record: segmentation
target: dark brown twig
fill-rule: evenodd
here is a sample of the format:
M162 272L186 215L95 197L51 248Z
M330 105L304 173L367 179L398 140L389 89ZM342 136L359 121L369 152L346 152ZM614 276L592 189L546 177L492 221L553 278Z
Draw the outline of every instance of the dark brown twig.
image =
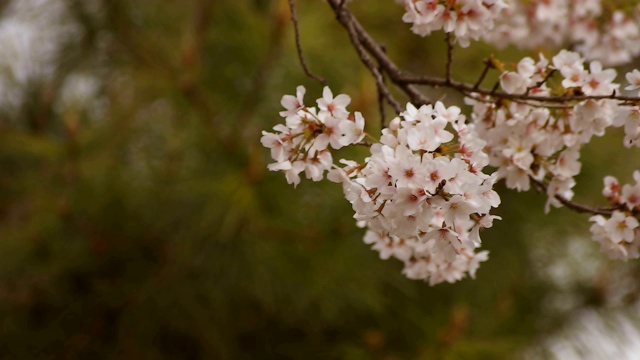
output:
M377 87L378 99L381 127L382 130L386 127L386 117L384 101L385 101L385 96L383 90L379 87ZM383 76L383 83L386 87L386 82L384 76L384 69L379 64L378 69L378 70ZM381 45L382 49L386 52L386 46L382 44Z
M384 79L378 67L365 50L360 42L360 39L352 23L347 21L346 26L347 31L352 44L356 50L361 60L370 71L374 77L378 90L398 114L403 110L400 104L390 93L384 82ZM342 7L343 11L346 7Z
M326 80L324 78L320 77L312 72L307 65L302 49L300 41L300 37L298 23L297 14L295 9L294 0L289 0L289 5L291 13L291 19L293 23L295 40L297 51L298 57L301 65L306 75L312 78L317 81L323 85L326 84Z
M542 80L538 81L537 83L532 86L528 87L525 92L525 95L528 95L532 89L541 87L544 83L545 84L556 71L555 69L551 69Z
M484 64L485 62L485 66L480 76L474 85L473 88L474 91L478 89L481 84L484 80L490 69L494 67L492 63L489 59L485 59Z
M380 86L377 86L377 91L378 101L379 111L380 115L381 129L384 129L386 126L386 121L385 106L384 104L386 99L384 94ZM379 71L380 73L380 68ZM384 77L383 80L384 82Z
M379 62L379 64L389 76L390 80L401 88L409 97L414 104L418 106L431 103L430 99L426 97L411 84L398 81L402 73L395 63L387 56L383 49L365 30L349 10L345 4L341 6L339 0L327 0L336 14L338 20L344 28L356 34L356 41L352 41L359 55L364 54L363 49Z
M447 53L446 74L446 82L447 84L451 83L451 68L453 60L453 45L451 35L451 33L446 33L445 38L445 39L447 46Z
M474 88L474 86L463 82L451 81L448 84L446 79L426 76L409 75L404 73L395 80L402 83L424 85L436 87L448 87L464 94L471 93L475 93L483 95L489 95L498 98L513 100L527 100L543 102L558 103L578 102L588 100L599 100L608 99L632 103L636 103L640 101L640 97L626 96L619 95L615 92L608 95L571 95L551 96L529 95L525 93L517 94L511 94L500 91L493 91L492 89Z
M598 100L607 99L630 103L640 102L640 97L624 96L619 95L615 92L609 95L572 95L548 96L530 95L526 92L521 94L511 94L491 89L483 89L478 86L452 80L428 76L421 76L410 74L398 67L385 53L378 44L371 37L353 15L346 6L340 6L341 0L327 0L336 14L339 22L346 28L352 25L359 37L362 45L372 57L378 61L393 83L399 86L411 99L415 105L427 104L432 102L411 85L425 85L433 87L448 87L466 95L472 93L477 93L483 95L488 95L498 98L513 100L526 100L542 102L559 103L578 102L588 100Z
M517 99L510 99L510 101L533 107L541 108L556 109L570 109L574 107L574 105L553 104L537 102L530 101ZM463 92L464 95L469 98L481 102L495 104L497 99L486 96L486 97L477 93L471 92Z
M557 193L554 197L561 203L566 207L570 209L579 213L589 213L599 215L611 216L613 212L618 207L594 207L581 204L573 202L558 194ZM530 176L530 179L534 185L535 188L540 192L547 193L548 185L542 181L534 178Z
M401 69L389 58L384 50L368 33L349 10L342 0L327 0L334 11L339 22L348 31L351 41L363 63L367 66L374 76L379 90L379 96L384 95L390 103L391 97L385 84L383 75L387 74L390 81L396 85L408 95L414 105L431 104L430 100L414 87L414 85L424 85L436 88L445 87L455 90L464 95L483 101L495 103L499 99L509 100L526 104L532 106L554 108L566 108L586 100L615 100L627 105L640 104L640 97L622 96L615 91L608 95L573 95L565 94L557 96L550 96L530 95L531 91L547 82L556 70L551 70L543 79L522 93L518 94L510 94L503 91L498 91L500 84L499 80L492 89L488 89L480 87L489 70L496 67L491 58L486 60L484 70L475 84L454 81L451 76L452 56L452 45L450 35L447 33L447 56L446 75L445 79L428 76L419 76L411 74ZM610 216L617 207L592 207L576 203L556 193L553 197L569 209L581 213L589 213ZM545 182L531 178L533 185L538 191L547 193L548 186ZM376 67L372 58L379 63ZM396 112L401 112L395 106Z

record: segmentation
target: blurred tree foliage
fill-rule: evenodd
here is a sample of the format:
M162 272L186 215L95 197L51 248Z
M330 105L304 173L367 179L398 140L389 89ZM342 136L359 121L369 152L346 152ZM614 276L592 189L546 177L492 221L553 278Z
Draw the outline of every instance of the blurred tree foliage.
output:
M63 0L82 36L61 46L54 76L25 88L25 103L16 111L1 111L0 134L0 254L0 359L239 359L334 358L357 359L484 359L511 358L559 321L560 317L545 312L541 302L551 286L534 275L529 250L532 224L546 224L542 214L543 197L506 193L499 214L505 218L482 236L492 257L478 272L478 280L434 287L402 277L399 262L381 260L361 242L362 230L355 227L350 209L336 184L304 183L294 191L279 174L267 173L268 153L259 145L260 131L278 123L279 98L305 83L313 100L322 88L304 76L297 60L286 0L97 1ZM304 52L313 70L326 77L334 90L354 95L351 109L362 110L371 120L369 131L378 131L377 97L373 81L358 61L347 39L322 1L299 3ZM444 68L441 38L415 39L399 20L403 10L391 1L363 2L352 3L362 20L400 62L419 71ZM98 84L90 99L60 106L64 84L76 74L88 74ZM461 52L459 60L472 76L488 48ZM573 232L587 224L582 217L560 211L557 216ZM593 287L580 290L595 295Z

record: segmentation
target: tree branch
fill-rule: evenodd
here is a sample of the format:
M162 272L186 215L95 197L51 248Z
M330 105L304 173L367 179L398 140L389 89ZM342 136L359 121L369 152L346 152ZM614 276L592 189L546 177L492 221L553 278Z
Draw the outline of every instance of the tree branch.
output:
M399 114L402 110L401 105L393 98L385 84L382 75L379 70L377 65L373 61L367 53L360 42L360 39L357 34L352 23L350 22L346 22L346 27L349 37L361 60L370 71L374 77L379 93L380 91L387 101L394 109Z
M557 70L553 69L549 71L544 78L532 86L528 87L525 92L525 95L528 95L530 92L532 90L540 87L547 82L556 71Z
M473 85L467 83L454 81L450 78L450 74L445 78L414 75L400 69L386 54L379 44L371 37L341 0L327 0L336 14L338 20L347 30L352 26L360 39L353 44L361 44L372 57L376 59L387 74L392 82L401 88L410 98L415 105L428 104L432 102L411 85L424 85L434 87L447 87L466 95L473 93L511 100L524 100L554 103L563 103L578 102L588 100L600 100L607 99L630 103L640 102L640 97L626 96L619 95L616 91L609 95L573 95L549 96L529 95L530 90L520 94L511 94L501 91L497 91L497 86L493 89L484 89L479 86L490 66L488 65L478 81ZM540 82L540 87L552 75L547 73L547 77ZM448 61L447 68L449 69L452 55L448 53Z
M294 0L289 0L289 6L291 14L291 19L293 23L295 40L297 51L298 57L301 65L306 75L312 78L317 81L323 85L327 82L324 78L320 77L312 72L307 65L302 49L300 41L300 36L297 15L295 8Z
M594 207L581 204L573 202L558 194L557 193L554 197L561 203L566 207L570 209L579 213L590 213L596 215L600 215L611 216L614 210L618 210L618 207ZM548 185L542 181L534 178L530 176L530 179L538 191L541 192L547 193Z
M380 99L384 96L399 114L400 106L393 99L384 83L384 73L388 75L390 81L400 88L410 99L414 105L431 104L431 100L416 89L414 85L423 85L436 88L443 87L452 89L464 95L480 101L495 102L499 99L509 100L526 104L530 106L553 108L569 108L577 103L588 100L613 100L628 104L640 104L640 97L626 96L619 95L617 90L608 95L574 95L542 96L529 94L532 90L545 84L556 71L552 69L543 79L520 94L512 94L497 90L501 87L499 81L490 89L480 87L490 68L496 68L491 58L485 61L485 67L480 76L474 84L456 81L452 79L451 70L453 59L453 46L450 34L446 34L447 48L446 78L414 75L398 67L387 55L382 46L371 37L350 11L343 0L327 0L336 15L337 20L347 31L351 41L361 60L371 72L376 80ZM555 198L566 207L579 213L588 213L609 216L619 207L592 207L574 202L556 193ZM547 192L548 185L544 182L530 177L534 187L541 192ZM373 59L379 63L377 67Z
M397 66L386 54L384 50L366 31L349 10L346 5L342 4L340 0L327 0L334 11L338 20L345 29L351 29L355 32L357 40L354 44L360 44L360 49L364 48L371 56L377 60L380 65L389 76L390 80L402 89L409 97L414 104L418 106L425 104L430 104L431 100L426 97L411 84L398 81L402 76L402 72Z
M576 95L546 96L530 95L526 92L521 94L511 94L503 92L480 88L470 84L435 77L421 76L403 73L400 77L395 80L402 83L425 85L435 87L448 87L466 95L474 93L510 100L527 100L543 102L558 103L578 102L588 100L601 100L606 99L615 100L623 102L635 103L640 101L640 97L626 96L618 95L615 91L609 95Z
M380 116L381 128L383 130L386 126L385 102L386 98L384 93L381 87L377 86L378 103ZM383 78L383 83L384 81L384 76ZM381 71L379 68L379 72Z
M474 91L477 90L484 80L490 69L494 67L492 63L489 59L485 59L484 64L485 62L485 66L480 76L476 82L473 87Z
M446 79L445 79L447 84L451 83L451 68L453 60L453 45L451 37L451 33L446 33L445 38L445 39L447 46L447 53L446 74Z

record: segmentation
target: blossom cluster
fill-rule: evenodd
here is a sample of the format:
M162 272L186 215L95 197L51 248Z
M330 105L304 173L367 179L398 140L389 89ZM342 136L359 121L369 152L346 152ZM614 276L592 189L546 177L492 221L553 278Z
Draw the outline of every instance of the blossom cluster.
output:
M521 191L529 190L532 181L549 184L546 188L548 196L546 211L552 206L561 207L557 194L568 200L573 198L574 177L581 171L580 148L595 136L602 136L608 126L624 126L627 134L625 141L625 146L638 145L639 129L638 106L630 106L607 97L617 93L620 84L615 83L616 73L614 69L604 69L599 61L593 61L585 68L584 59L578 53L563 50L549 61L541 54L538 61L526 57L517 64L515 71L503 71L499 83L506 94L527 95L529 100L520 100L515 96L512 101L488 101L489 96L473 95L465 100L474 107L472 117L477 125L480 137L487 142L486 150L490 156L490 164L498 168L498 176L505 179L507 187ZM574 95L597 97L570 103L545 103L543 99L555 96L570 97ZM634 82L640 77L640 73L629 73L626 78L632 83L626 89L634 89L640 87ZM548 84L554 80L560 82L551 89ZM560 79L553 78L553 74L560 74Z
M380 143L371 145L371 155L363 163L345 162L346 167L333 169L328 179L342 183L345 196L355 211L354 218L368 229L363 240L378 251L383 259L394 257L404 262L404 273L408 278L425 280L433 285L444 281L454 282L469 274L472 278L480 262L488 259L488 251L475 251L481 244L479 230L490 227L496 216L489 215L490 209L499 206L500 198L492 188L496 178L480 171L488 164L488 156L481 151L484 144L477 136L473 125L465 124L465 119L456 106L446 108L440 101L435 106L425 105L418 109L411 105L382 132Z
M603 190L603 195L611 202L615 209L610 216L596 215L591 217L590 220L595 223L590 228L594 240L600 243L602 251L606 253L610 258L619 259L635 259L640 257L640 223L637 218L637 215L640 211L640 171L635 171L633 176L636 184L632 185L626 184L621 187L617 179L611 176L605 177L604 182L605 186Z
M495 26L482 39L501 48L512 43L518 47L531 49L550 46L558 47L567 44L573 44L574 48L591 60L598 60L607 65L616 65L628 62L640 53L640 4L631 9L616 8L616 4L606 3L602 0L559 0L537 1L511 0L508 6L495 20Z
M424 37L439 30L454 34L459 44L464 47L468 46L471 39L476 40L482 39L500 48L510 45L531 49L550 46L558 47L569 43L588 59L601 61L605 65L617 65L629 62L640 53L640 5L631 8L607 4L602 0L559 0L537 1L513 0L404 0L405 11L402 21L412 24L412 32Z
M584 58L579 53L563 50L549 61L541 54L538 61L525 57L516 66L514 71L504 71L500 78L500 85L506 94L527 95L500 101L487 101L490 96L473 95L465 101L473 106L473 117L481 138L487 142L485 149L490 154L490 164L498 168L498 176L505 179L506 187L525 191L529 189L532 181L536 185L544 184L548 197L546 212L553 206L562 206L557 195L569 201L573 198L574 177L581 171L580 150L594 136L602 136L608 127L625 127L624 146L640 146L640 110L635 103L621 102L611 97L619 92L621 84L615 83L616 73L614 69L604 69L600 62L594 61L586 66ZM621 188L617 180L612 177L605 178L604 194L613 205L612 215L596 215L591 218L593 238L600 243L603 251L613 258L629 259L640 257L640 224L637 219L640 208L640 172L635 172L636 186L626 185ZM640 71L634 70L626 75L627 85L624 90L634 91L640 88ZM587 99L555 103L545 102L547 98L581 96ZM559 83L550 86L554 81Z
M454 106L447 108L441 102L417 108L408 103L407 109L386 128L382 130L380 141L369 146L371 155L361 163L341 159L342 167L334 165L329 147L336 149L361 142L364 135L364 119L361 114L350 115L346 108L350 100L346 95L334 96L326 87L322 98L317 100L318 109L306 107L303 101L305 89L298 86L297 96L285 95L281 102L286 110L280 113L287 123L274 126L275 133L263 132L262 144L271 150L271 156L276 161L268 166L270 170L284 172L288 182L296 186L300 180L299 174L304 171L307 178L317 181L323 178L328 169L327 179L342 184L345 197L352 205L358 223L367 228L363 241L378 251L383 259L394 257L404 262L403 274L412 279L421 279L433 284L458 281L468 274L473 277L480 263L488 258L488 251L475 252L481 246L480 229L491 227L497 216L489 215L490 209L498 206L501 200L493 188L497 177L484 174L482 170L490 161L482 149L485 143L477 137L474 124L466 124L460 108Z
M304 171L306 178L318 181L323 180L325 171L330 170L333 164L333 158L329 148L338 149L344 146L360 142L364 137L364 119L361 114L357 112L352 115L345 109L351 100L348 95L342 94L335 97L329 88L325 86L322 98L317 99L318 108L305 106L303 98L307 90L302 86L298 86L296 96L288 95L282 96L281 105L287 110L280 112L280 116L285 118L285 124L279 124L274 127L275 133L263 131L261 141L263 145L271 150L271 156L276 161L268 166L269 170L284 172L288 183L297 186L300 181L300 174Z
M631 105L618 108L612 124L617 127L624 127L625 136L624 141L624 145L629 148L634 146L636 147L640 147L640 107L635 104L631 104ZM640 70L634 69L633 71L626 74L626 79L629 84L624 90L636 90L640 88Z
M480 230L491 227L496 216L489 213L501 203L493 187L496 181L504 180L507 188L525 191L534 188L548 195L545 211L565 205L577 211L597 214L591 217L593 238L611 258L640 258L640 170L634 173L635 185L621 185L614 177L606 176L604 194L611 204L611 208L591 208L573 203L575 179L582 169L581 148L611 127L624 127L624 147L640 147L640 70L634 70L626 74L626 84L616 82L617 71L604 67L627 62L640 53L640 4L606 4L601 0L395 0L405 6L403 21L412 24L412 31L423 37L441 29L463 48L481 38L500 47L511 44L531 48L571 44L574 51L562 50L550 59L541 54L535 59L528 57L509 67L492 57L475 85L454 82L448 77L453 53L448 53L446 86L464 93L466 103L472 106L471 121L467 122L460 108L438 102L417 108L411 104L383 129L379 140L371 139L364 142L364 117L346 110L351 98L343 94L334 97L330 89L326 87L315 108L304 106L305 88L298 87L296 96L286 95L282 98L284 124L274 126L275 132L263 132L262 144L269 149L275 162L268 166L270 170L283 172L291 185L298 186L303 171L308 179L318 181L324 178L342 184L344 196L352 205L358 225L366 228L364 239L384 260L393 257L404 263L403 273L409 278L423 280L431 284L457 281L467 276L474 277L479 264L488 259L488 251L481 251ZM334 164L331 150L355 144L368 146L371 154L362 161L340 160L340 165ZM499 80L491 91L479 88L491 68L501 71ZM490 175L483 173L485 166L495 167L496 172ZM636 92L636 96L624 96L623 91ZM382 63L391 61L385 58L377 58ZM382 94L385 85L377 83Z
M465 47L469 46L471 39L477 40L494 26L494 20L507 5L503 0L464 0L460 1L440 0L404 0L406 12L403 16L403 21L412 24L411 30L415 33L424 37L438 30L443 30L447 33L452 33L460 46Z

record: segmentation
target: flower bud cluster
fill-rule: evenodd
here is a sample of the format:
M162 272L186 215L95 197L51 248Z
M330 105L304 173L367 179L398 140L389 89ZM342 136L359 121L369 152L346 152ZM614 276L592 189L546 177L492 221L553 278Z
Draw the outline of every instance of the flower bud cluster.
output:
M488 258L487 251L475 252L481 244L479 230L492 226L493 219L498 217L489 214L490 209L499 206L500 198L492 188L497 177L483 174L481 170L488 164L488 157L482 150L485 143L478 138L473 125L467 125L460 109L454 106L447 108L438 101L435 106L427 105L417 108L410 104L400 117L393 120L388 128L383 130L380 142L371 146L371 156L362 164L344 161L346 167L334 169L328 176L330 180L342 182L345 196L355 211L354 218L368 229L363 240L378 251L383 259L394 257L404 262L403 274L412 279L421 279L433 285L444 281L455 282L468 274L473 277L480 262Z
M590 141L593 136L602 136L608 126L624 126L627 131L625 146L638 145L640 116L637 107L606 98L616 93L620 85L615 83L616 73L614 69L604 69L599 61L592 61L586 69L584 59L577 53L564 50L553 58L551 63L541 55L537 62L530 58L524 58L516 65L516 71L504 71L500 78L500 85L506 94L527 95L530 100L519 100L517 96L510 100L495 101L488 96L472 96L465 101L473 106L473 117L480 135L487 143L486 149L490 156L490 164L498 168L498 176L506 180L507 187L523 191L529 190L532 178L538 181L548 183L547 192L549 199L546 206L546 212L553 206L562 206L555 195L559 195L569 200L573 197L574 177L582 170L579 160L581 147ZM562 103L556 102L550 103L530 97L569 97L576 96L605 97ZM559 84L551 90L548 86L554 72L560 74ZM630 73L627 77L634 87L634 74Z
M333 164L333 159L329 148L338 149L347 145L359 143L364 137L364 119L361 114L357 112L352 115L345 109L351 100L348 95L340 94L334 98L330 88L324 87L323 96L317 100L318 108L305 106L303 99L306 89L302 86L298 86L296 96L288 95L283 96L281 103L286 110L279 113L285 120L285 125L279 124L274 127L275 133L263 131L261 141L263 145L271 150L271 157L276 161L268 166L269 170L284 172L288 183L297 186L300 181L300 174L304 171L306 178L318 181L323 179L325 171L330 170Z
M513 44L519 47L532 49L551 46L558 47L567 44L573 44L577 50L591 60L598 60L609 66L622 64L630 61L640 53L640 4L632 10L617 9L614 4L608 4L601 0L559 0L537 1L511 0L507 8L495 20L495 27L484 36L484 40L501 48Z
M637 218L640 213L640 171L635 171L634 174L635 185L625 184L622 188L616 178L609 176L605 177L604 182L605 186L603 190L603 194L611 203L616 208L608 218L602 215L595 215L589 219L594 223L590 229L593 235L593 239L601 244L601 250L607 254L610 258L617 259L635 259L640 257L640 223Z
M471 39L477 40L486 32L494 26L494 20L507 5L503 0L463 0L459 1L443 0L404 0L406 12L403 17L403 21L412 24L411 30L415 33L424 37L435 31L443 29L446 33L453 33L458 43L463 47L469 46Z

